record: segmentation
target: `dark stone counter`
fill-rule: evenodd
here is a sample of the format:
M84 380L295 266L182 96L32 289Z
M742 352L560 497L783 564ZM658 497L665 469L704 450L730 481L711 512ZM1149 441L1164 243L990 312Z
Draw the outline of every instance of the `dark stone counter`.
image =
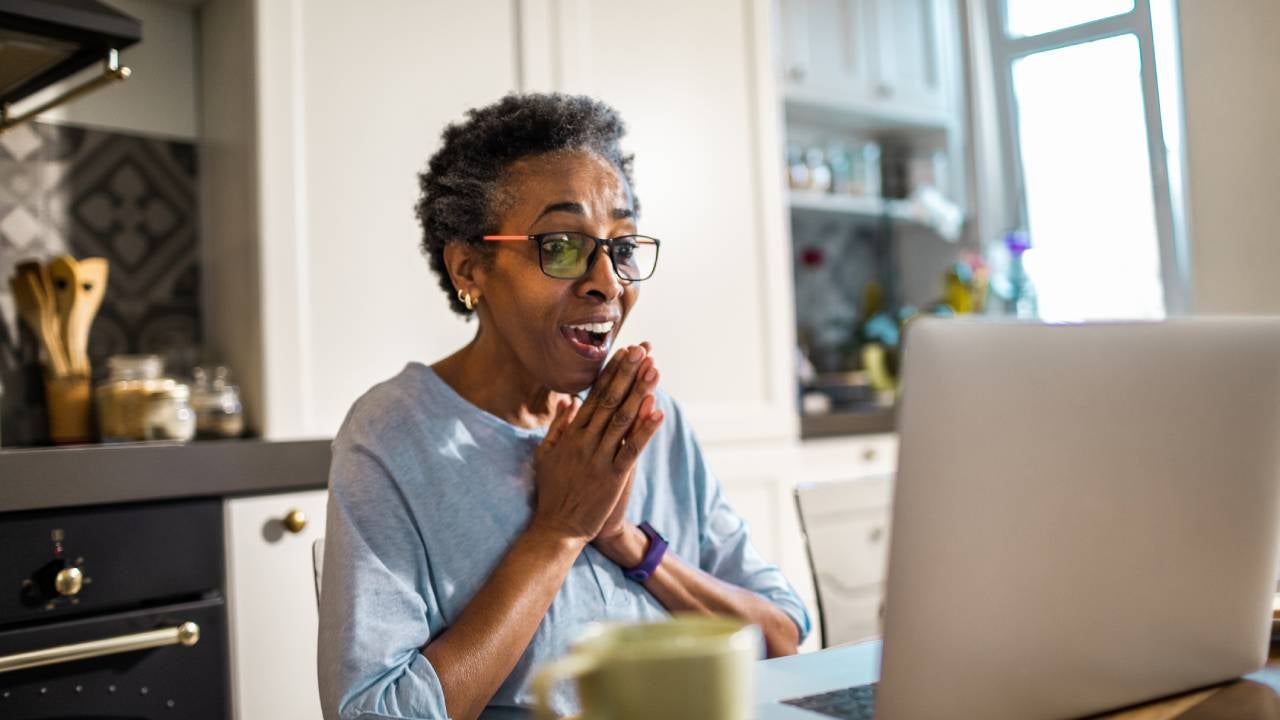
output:
M320 489L326 487L330 457L330 440L274 442L255 440L235 440L182 443L147 443L8 450L0 451L0 513L43 509L193 497L234 496Z

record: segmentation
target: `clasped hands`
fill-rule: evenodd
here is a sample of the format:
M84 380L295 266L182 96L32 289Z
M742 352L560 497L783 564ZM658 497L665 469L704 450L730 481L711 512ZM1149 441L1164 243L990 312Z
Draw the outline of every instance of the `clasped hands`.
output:
M559 401L546 436L535 452L534 467L536 501L532 526L570 539L601 544L621 535L629 528L624 518L638 458L664 420L663 412L655 407L654 391L660 379L647 343L618 350L599 375L585 403L575 398Z

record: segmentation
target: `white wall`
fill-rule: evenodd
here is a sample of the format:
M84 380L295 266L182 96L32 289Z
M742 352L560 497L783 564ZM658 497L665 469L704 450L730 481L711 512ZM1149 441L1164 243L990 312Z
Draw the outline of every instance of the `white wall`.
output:
M1280 65L1280 3L1275 0L1180 0L1180 22L1186 122L1187 168L1195 310L1199 313L1280 313L1280 135L1277 131L1280 114L1280 83L1275 74Z
M193 140L197 135L197 24L195 11L190 7L158 0L109 0L112 6L141 20L143 24L143 40L121 53L123 64L131 68L133 74L128 80L108 86L38 116L41 121L61 122ZM101 73L101 65L94 65L25 101L21 105L30 107Z

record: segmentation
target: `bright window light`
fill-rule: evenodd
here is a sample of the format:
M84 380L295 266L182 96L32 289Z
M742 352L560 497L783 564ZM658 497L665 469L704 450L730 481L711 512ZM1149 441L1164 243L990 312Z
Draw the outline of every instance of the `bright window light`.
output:
M1165 312L1141 73L1138 37L1128 34L1029 55L1013 62L1013 83L1031 249L1024 259L1036 291L1040 316L1047 321L1071 321L1163 318ZM1040 3L1044 6L1101 6L1102 2Z
M1007 33L1012 37L1032 36L1130 12L1134 9L1134 0L1006 0Z

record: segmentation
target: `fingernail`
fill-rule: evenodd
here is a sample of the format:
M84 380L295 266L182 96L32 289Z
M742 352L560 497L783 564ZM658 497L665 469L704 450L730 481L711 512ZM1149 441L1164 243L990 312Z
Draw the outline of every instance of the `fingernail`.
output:
M644 356L643 348L637 346L633 346L628 351L627 359L633 363L639 362Z
M661 422L664 417L664 413L660 410L656 410L651 416L652 422L657 423Z
M643 377L643 381L651 383L655 381L658 375L656 368L650 367Z

